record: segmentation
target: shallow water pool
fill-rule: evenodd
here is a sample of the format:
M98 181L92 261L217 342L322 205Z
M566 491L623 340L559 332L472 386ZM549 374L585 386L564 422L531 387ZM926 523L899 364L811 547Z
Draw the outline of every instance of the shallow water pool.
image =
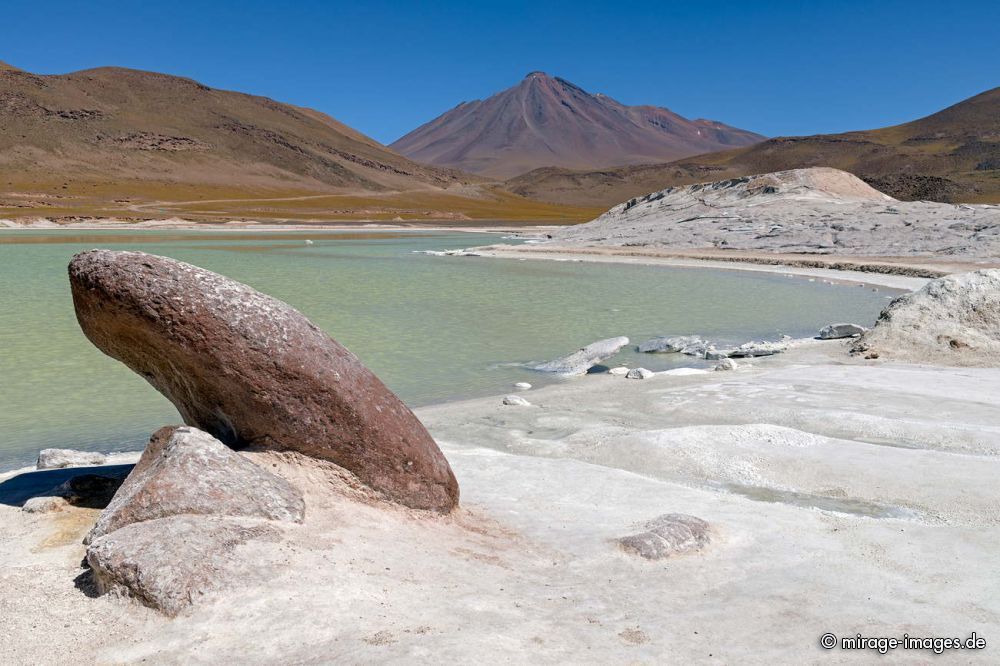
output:
M139 250L184 260L235 278L294 305L358 356L411 406L508 391L513 382L527 381L537 385L554 380L524 368L524 363L558 357L597 339L626 334L636 342L662 334L699 334L722 343L814 334L822 325L839 320L870 324L885 303L886 292L751 272L569 262L427 256L414 251L449 249L497 242L499 236L484 234L413 232L358 232L36 231L0 231L0 470L32 463L39 448L62 447L107 451L141 449L152 430L180 419L171 404L126 367L103 355L86 340L75 322L65 265L76 251L98 247ZM625 350L616 361L657 370L700 362L680 355L641 355Z

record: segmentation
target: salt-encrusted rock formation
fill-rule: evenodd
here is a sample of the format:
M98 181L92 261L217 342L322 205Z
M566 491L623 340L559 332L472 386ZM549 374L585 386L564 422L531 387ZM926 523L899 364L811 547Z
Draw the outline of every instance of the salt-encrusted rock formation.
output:
M589 223L552 230L550 244L561 246L602 246L667 248L673 251L700 248L788 253L841 254L856 256L933 256L994 258L1000 254L1000 206L898 201L876 190L852 174L832 168L811 167L669 188L623 202Z
M845 338L860 335L864 333L866 329L860 325L848 323L836 323L825 326L818 332L818 338L824 340Z
M728 358L721 359L720 361L714 368L715 371L730 371L735 370L739 367L737 363L734 359L726 357Z
M896 298L883 310L874 327L863 334L852 347L852 351L879 358L918 363L932 363L946 365L992 367L1000 365L1000 269L986 269L974 272L950 275L929 282L919 290Z
M446 512L458 505L459 489L449 465L428 432L407 407L351 353L290 306L233 280L179 261L143 253L95 250L77 254L68 269L78 321L87 337L105 353L125 363L172 401L187 424L203 429L234 449L250 446L296 451L339 464L388 498L411 507Z
M271 522L242 518L231 518L188 515L177 515L130 524L97 539L88 548L86 557L99 593L111 592L135 598L144 604L172 616L177 615L210 591L225 587L252 573L251 560L239 552L248 542L257 540L276 541L280 536L280 530Z
M101 514L86 540L90 544L96 539L131 524L182 514L197 515L240 516L282 521L301 522L304 514L304 501L301 493L286 481L249 461L208 434L194 428L170 426L161 429L154 434L135 467Z
M618 544L625 552L651 560L664 559L701 550L710 543L711 537L710 525L702 519L687 514L669 513L660 516L646 523L642 532L618 539Z
M103 453L79 451L70 449L51 448L40 450L36 466L38 470L83 466L92 466L105 464L107 458Z
M537 365L533 369L539 371L565 375L579 375L586 374L588 370L602 361L616 354L623 347L629 343L629 338L621 336L597 341L565 357Z
M673 353L680 352L685 349L708 344L698 336L689 335L687 336L662 336L651 339L637 345L636 351L644 353Z

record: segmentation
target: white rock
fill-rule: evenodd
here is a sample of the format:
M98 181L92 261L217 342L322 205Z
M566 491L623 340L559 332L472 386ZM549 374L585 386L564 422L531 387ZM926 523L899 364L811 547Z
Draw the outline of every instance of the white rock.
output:
M614 355L630 341L627 337L621 336L597 341L565 357L535 366L534 370L565 375L583 375L593 366Z
M654 372L645 368L635 368L628 371L628 372L625 376L630 379L647 379L652 377L656 374Z
M83 466L96 466L105 464L107 457L101 453L80 451L68 449L57 449L53 448L40 451L36 465L38 470Z
M527 400L519 396L515 395L507 395L502 400L502 404L509 406L531 406L531 403Z
M28 499L22 506L22 510L29 513L47 513L61 510L63 508L69 506L69 502L64 498L60 496L39 496Z
M720 361L714 368L715 371L730 371L735 370L739 367L735 360L731 358L725 358Z
M532 384L525 382L518 382L514 384L515 388L522 390L528 390L532 388Z
M825 340L832 339L837 339L856 336L864 333L866 329L859 325L848 323L835 323L823 327L819 332L818 337Z
M672 353L681 352L683 349L707 344L706 342L697 336L688 335L686 336L678 336L668 337L662 336L651 339L639 344L636 348L636 352L647 353Z
M884 309L874 327L863 334L854 344L852 351L875 357L918 363L935 363L954 366L1000 367L1000 269L985 269L973 272L949 275L929 282L919 290L895 299Z
M609 374L616 376L625 376L629 373L629 368L624 366L619 366L610 369Z

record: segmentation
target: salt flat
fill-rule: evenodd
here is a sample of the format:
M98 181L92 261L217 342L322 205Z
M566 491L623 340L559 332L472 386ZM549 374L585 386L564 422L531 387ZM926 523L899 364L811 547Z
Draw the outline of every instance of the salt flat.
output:
M414 511L383 506L354 488L340 486L306 460L285 454L246 453L306 491L306 523L288 528L283 543L247 546L239 588L212 593L189 613L172 621L124 599L89 597L73 586L84 548L78 543L97 513L81 509L37 516L0 504L2 612L10 630L0 633L0 649L13 663L98 661L215 662L238 649L253 662L406 662L425 659L502 663L533 655L532 663L654 663L693 660L745 663L843 661L848 653L823 651L816 642L821 634L964 636L975 630L988 641L1000 633L999 501L993 488L1000 469L1000 370L932 368L849 358L844 342L815 342L735 371L637 380L593 375L522 393L533 406L502 406L498 397L446 404L417 411L449 458L462 486L462 509L451 517L430 520ZM670 511L691 514L711 523L714 542L703 552L652 562L627 554L613 542L650 518ZM964 661L977 655L959 651L943 655L945 661ZM931 653L896 653L894 657L929 659Z

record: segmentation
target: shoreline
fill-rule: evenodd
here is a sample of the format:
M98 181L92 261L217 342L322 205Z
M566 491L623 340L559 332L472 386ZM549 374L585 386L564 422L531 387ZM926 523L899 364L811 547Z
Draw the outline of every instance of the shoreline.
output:
M481 225L472 220L464 220L453 225L446 224L441 221L416 222L340 221L318 221L314 223L292 222L287 223L271 222L234 222L222 223L212 222L200 223L177 218L156 221L132 222L101 220L63 224L53 223L34 223L24 224L8 219L0 219L0 231L142 231L159 230L182 231L245 232L351 231L358 232L368 231L391 232L418 231L481 233L515 233L540 234L567 225L563 224L520 224L501 221L484 221Z
M808 259L795 259L783 257L759 257L747 254L734 254L722 259L711 254L685 253L637 253L626 249L589 247L583 248L557 247L542 247L532 244L520 245L495 245L469 248L465 250L483 257L526 260L572 261L659 266L681 268L696 268L768 273L827 280L839 284L855 284L910 291L920 288L930 280L950 271L942 271L935 275L919 275L911 274L933 270L920 261L898 265L899 273L863 270L866 264L860 263L854 268L853 260L830 258L838 267L803 265L815 261ZM977 269L970 265L968 271Z

